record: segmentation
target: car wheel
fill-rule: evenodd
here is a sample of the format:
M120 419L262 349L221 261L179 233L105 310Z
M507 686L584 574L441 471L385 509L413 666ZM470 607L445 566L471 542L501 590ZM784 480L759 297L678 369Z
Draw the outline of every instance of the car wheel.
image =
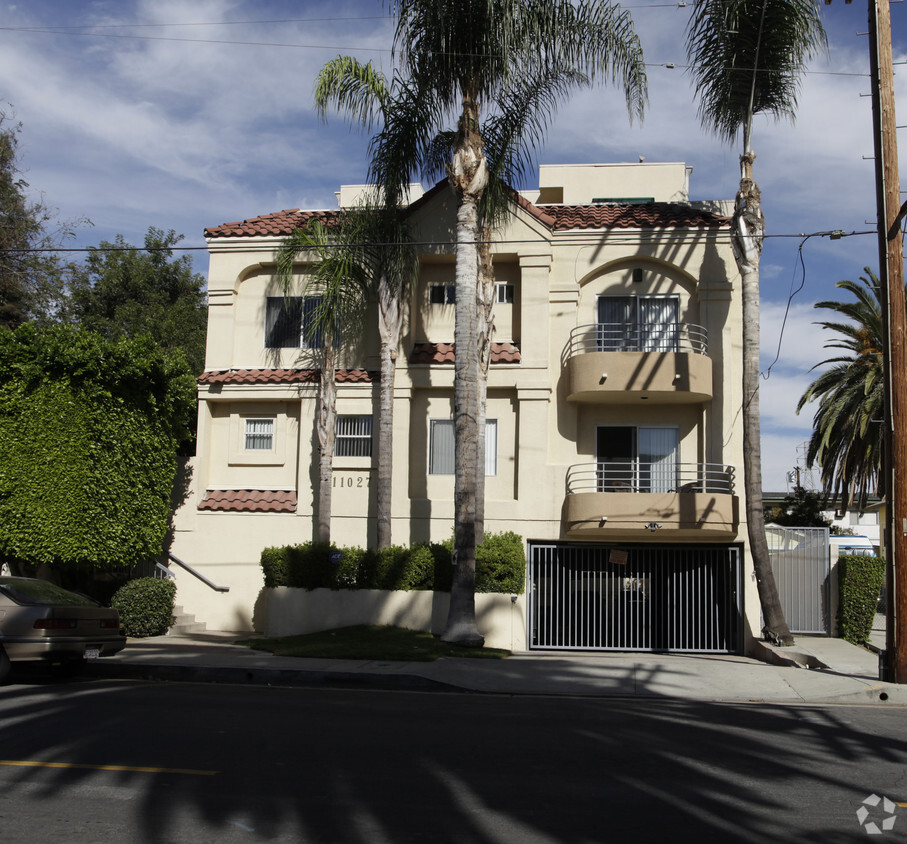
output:
M0 682L4 681L10 672L11 664L9 659L5 651L1 645L0 647Z

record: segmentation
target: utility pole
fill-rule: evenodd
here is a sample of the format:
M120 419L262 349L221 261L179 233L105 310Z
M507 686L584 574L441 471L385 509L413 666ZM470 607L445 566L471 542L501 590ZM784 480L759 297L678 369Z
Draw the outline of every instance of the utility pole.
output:
M888 564L888 589L886 659L886 679L898 683L907 683L907 316L905 306L903 244L900 227L901 211L897 145L889 0L869 0L870 47L877 203L877 224L883 324L886 411L884 428L883 473L887 501L885 530Z
M907 684L907 310L905 302L903 243L900 226L907 209L907 202L901 207L896 128L890 10L889 0L868 0L872 99L877 209L877 224L883 331L883 349L885 408L883 439L882 475L887 502L884 532L888 574L885 680Z

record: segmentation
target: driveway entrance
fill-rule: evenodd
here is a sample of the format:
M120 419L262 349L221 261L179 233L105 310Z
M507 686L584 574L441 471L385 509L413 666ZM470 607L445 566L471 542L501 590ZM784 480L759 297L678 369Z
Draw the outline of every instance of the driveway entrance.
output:
M739 653L741 648L741 547L735 546L590 545L529 542L529 648L542 649Z

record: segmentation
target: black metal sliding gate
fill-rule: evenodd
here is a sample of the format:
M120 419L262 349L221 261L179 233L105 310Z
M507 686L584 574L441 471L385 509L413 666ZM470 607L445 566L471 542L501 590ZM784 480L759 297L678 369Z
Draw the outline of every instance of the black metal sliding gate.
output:
M550 649L738 653L741 647L742 591L740 546L579 545L529 542L529 648Z

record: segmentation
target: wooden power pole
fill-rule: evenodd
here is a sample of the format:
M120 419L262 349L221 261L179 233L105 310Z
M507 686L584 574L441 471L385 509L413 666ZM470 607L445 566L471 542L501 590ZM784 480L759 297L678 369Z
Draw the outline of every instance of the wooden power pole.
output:
M885 373L885 408L882 475L887 502L884 532L888 571L885 680L907 684L907 310L905 302L903 243L900 226L907 210L907 202L901 207L898 160L889 0L868 0L873 121L876 184L879 267L883 324L883 358Z
M869 0L869 15L879 260L883 324L886 411L884 425L883 474L887 500L885 532L888 567L888 593L885 679L899 683L907 683L907 318L905 303L903 246L900 224L902 218L898 163L889 0Z

